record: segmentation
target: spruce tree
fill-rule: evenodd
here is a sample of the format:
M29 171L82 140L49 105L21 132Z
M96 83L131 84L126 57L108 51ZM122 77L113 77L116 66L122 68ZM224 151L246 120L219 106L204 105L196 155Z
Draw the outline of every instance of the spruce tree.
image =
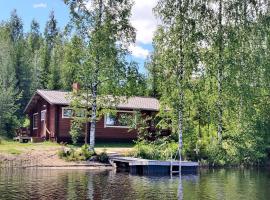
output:
M15 69L13 64L13 60L12 54L13 50L12 41L10 40L9 33L6 28L0 27L0 47L1 45L0 52L0 136L10 137L14 136L14 130L18 125L18 119L16 115L20 105L19 102L21 96L19 91L17 87L17 83Z
M54 14L54 11L51 11L50 15L45 27L44 34L44 42L42 50L42 66L41 79L42 77L41 83L44 89L45 88L50 88L51 84L49 86L50 79L55 75L51 75L51 72L55 72L59 69L50 69L50 67L59 67L61 66L56 66L55 63L51 65L52 53L56 45L59 32L57 25L57 21Z

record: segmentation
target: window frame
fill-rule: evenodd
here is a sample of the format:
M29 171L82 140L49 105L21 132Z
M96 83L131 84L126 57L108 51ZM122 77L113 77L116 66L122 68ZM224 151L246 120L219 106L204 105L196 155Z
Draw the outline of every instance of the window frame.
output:
M33 125L33 130L39 129L38 128L38 118L37 119L36 118L37 125L35 128L35 117L37 116L38 117L38 115L38 113L34 113L33 116L33 123L32 127Z
M64 116L64 110L67 109L71 110L73 113L73 109L69 107L62 107L62 119L71 119L72 118L72 114L70 117Z
M41 122L46 120L46 116L47 110L43 110L42 109L41 114L40 120ZM42 114L45 113L44 118L43 120L42 118Z
M110 113L106 113L104 116L104 128L120 128L127 129L131 127L128 126L122 126L108 125L106 124L107 118ZM131 113L135 114L137 112L133 111L121 110L117 110L116 113Z

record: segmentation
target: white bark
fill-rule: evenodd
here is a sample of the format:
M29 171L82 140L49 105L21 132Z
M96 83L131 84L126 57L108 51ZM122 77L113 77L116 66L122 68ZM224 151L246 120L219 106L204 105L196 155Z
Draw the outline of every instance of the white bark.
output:
M93 95L92 112L91 118L90 135L90 150L94 150L95 144L95 138L96 126L97 110L97 105L96 101L97 95L96 87L94 87L93 91Z
M222 17L223 1L221 0L219 0L219 11L218 15L219 27L219 60L217 76L218 82L218 99L217 103L218 109L218 129L217 136L220 143L222 139L223 122L222 121L223 116L222 101L222 88L223 70L223 36L222 21Z

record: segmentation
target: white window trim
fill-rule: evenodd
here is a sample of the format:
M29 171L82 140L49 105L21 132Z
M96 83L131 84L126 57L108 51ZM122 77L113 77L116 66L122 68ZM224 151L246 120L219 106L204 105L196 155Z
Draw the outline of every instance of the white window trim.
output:
M34 113L33 116L33 130L39 129L38 128L38 124L37 127L34 127L35 123L34 124L34 119L35 115L38 115L38 113ZM38 120L38 119L37 118L37 120Z
M46 116L47 110L42 110L41 112L41 116L42 118L42 113L45 113L45 118L43 120L41 117L41 121L46 121Z
M67 117L63 115L65 109L71 109L72 111L72 108L68 107L62 107L62 118L65 119L71 119L73 117Z
M107 115L110 113L106 113L104 116L104 128L120 128L127 129L131 127L128 126L115 126L107 125L106 123L107 119ZM118 112L123 113L135 113L137 112L133 111L120 110L115 111L118 113Z

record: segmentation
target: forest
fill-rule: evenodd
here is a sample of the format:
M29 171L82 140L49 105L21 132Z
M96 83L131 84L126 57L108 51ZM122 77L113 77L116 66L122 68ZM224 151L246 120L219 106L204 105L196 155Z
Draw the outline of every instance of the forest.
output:
M83 1L64 0L70 10L70 21L64 29L59 28L53 10L46 24L45 30L40 30L38 21L33 20L29 31L24 33L23 22L14 9L8 20L0 23L0 136L12 138L15 128L25 125L23 110L36 89L71 90L72 82L79 82L82 86L82 91L90 94L89 120L91 124L90 137L94 137L95 122L101 105L97 104L96 97L104 95L131 96L150 96L160 99L161 109L154 121L160 129L169 128L172 132L171 136L153 141L147 141L147 129L141 129L142 135L137 143L138 155L143 157L152 158L160 157L167 158L171 149L177 150L179 141L182 150L181 155L186 158L217 165L262 164L268 159L270 148L270 2L262 0L237 0L189 1L159 0L153 11L160 22L155 34L153 42L154 50L145 63L145 73L140 73L138 65L130 59L129 45L135 42L136 31L130 24L132 1L117 0L113 1L97 0L92 2L92 9L87 9Z

